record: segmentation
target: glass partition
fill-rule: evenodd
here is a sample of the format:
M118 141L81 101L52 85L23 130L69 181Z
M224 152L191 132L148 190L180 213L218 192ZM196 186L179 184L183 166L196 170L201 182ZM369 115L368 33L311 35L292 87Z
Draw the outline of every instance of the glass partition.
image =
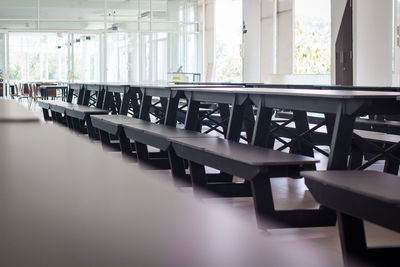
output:
M201 64L199 33L201 28L198 19L199 2L195 0L94 0L87 1L77 0L26 0L20 1L2 0L0 12L0 27L10 35L9 63L0 62L9 73L9 78L17 80L38 80L126 82L165 82L170 80L169 74L178 70L185 72L198 72ZM1 50L0 61L9 53Z

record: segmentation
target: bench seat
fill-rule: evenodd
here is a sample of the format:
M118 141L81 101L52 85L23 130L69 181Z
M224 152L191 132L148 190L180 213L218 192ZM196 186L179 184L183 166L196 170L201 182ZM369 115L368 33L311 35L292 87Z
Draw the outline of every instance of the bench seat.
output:
M50 109L50 106L53 105L62 105L63 103L67 103L67 102L59 100L38 100L38 103L39 107L47 109Z
M299 176L299 169L304 165L317 163L319 161L312 158L299 155L291 154L255 146L240 143L219 138L208 139L188 138L172 138L173 147L178 156L198 163L204 165L209 166L242 178L251 179L264 172L276 177Z
M338 224L344 262L346 266L360 266L361 261L365 261L370 266L398 266L400 249L399 247L387 247L369 248L367 246L363 222L365 220L400 233L400 177L395 175L374 171L305 171L301 173L305 178L306 183L311 193L318 202L337 211L338 215Z
M99 108L92 107L72 104L73 105L68 105L64 106L65 110L65 113L67 116L82 120L84 120L89 117L88 116L92 115L101 114L108 114L108 110L104 110Z
M49 103L51 112L55 112L61 114L65 114L67 108L72 108L78 106L80 106L79 105L67 102L59 101L58 102L50 103Z
M322 204L332 208L359 218L364 219L396 231L400 232L400 177L390 174L374 171L305 171L301 173L306 178L306 183L316 200Z
M300 172L305 166L314 165L319 160L301 155L290 154L261 147L244 144L220 138L178 138L172 137L172 149L178 157L188 160L192 185L194 192L201 195L203 189L214 193L218 196L229 197L251 196L253 199L257 221L261 228L269 228L286 226L293 227L307 227L330 226L335 224L336 218L334 212L323 207L314 209L275 210L270 179L276 177L285 177L300 178ZM244 178L245 182L241 184L230 181L216 182L209 181L204 166L215 168L225 174ZM280 226L270 222L270 218L279 221Z
M135 118L129 117L125 115L91 115L91 118L93 126L94 127L100 130L107 132L108 134L117 135L122 128L123 125L136 124L145 123L146 121Z
M169 149L172 143L170 142L174 139L189 138L196 139L201 138L214 139L218 138L215 136L204 134L198 132L181 129L175 127L157 124L145 121L147 122L144 123L127 125L123 125L123 127L126 137L135 141L141 143L155 147L165 151Z

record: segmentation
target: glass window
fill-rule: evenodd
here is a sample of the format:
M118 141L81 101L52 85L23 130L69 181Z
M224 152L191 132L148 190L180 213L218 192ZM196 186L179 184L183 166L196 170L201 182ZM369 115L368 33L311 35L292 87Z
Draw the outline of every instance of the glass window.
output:
M0 81L2 80L4 75L6 75L6 57L5 59L6 53L5 54L6 48L6 46L5 48L6 42L6 34L2 33L0 33Z
M98 34L73 34L74 58L74 67L73 78L77 81L81 81L88 82L92 81L95 82L100 81L100 48L99 39L100 39Z
M294 74L328 74L331 70L331 41L330 18L330 0L295 0L295 34L294 57Z
M143 33L141 36L141 48L140 46L141 52L141 81L147 82L151 82L152 80L151 65L151 34L147 34Z
M104 81L127 82L167 82L169 72L175 72L179 69L186 72L198 72L199 46L199 31L198 14L199 4L197 0L74 0L65 1L41 0L30 0L18 1L4 0L0 13L4 20L0 24L0 28L15 30L20 33L12 32L10 56L10 73L15 80L66 80L90 82ZM31 33L22 33L23 29Z
M27 81L40 80L45 81L49 80L58 81L67 81L67 71L68 38L66 34L58 33L10 33L10 66L9 75L11 80L20 80Z
M219 0L215 2L216 6L215 22L216 64L215 63L216 73L215 81L231 82L238 82L242 81L242 59L240 53L242 38L242 1L234 0Z
M112 33L107 35L107 81L112 82L138 82L138 37L137 33L124 33Z
M153 66L154 80L158 82L166 82L168 78L167 74L168 72L167 67L168 69L168 34L166 33L155 33L157 34L153 34Z

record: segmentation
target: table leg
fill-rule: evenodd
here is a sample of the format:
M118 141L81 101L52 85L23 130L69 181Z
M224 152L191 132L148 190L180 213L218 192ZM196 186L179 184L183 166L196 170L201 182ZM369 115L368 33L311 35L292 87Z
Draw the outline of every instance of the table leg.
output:
M119 92L115 92L114 94L116 109L117 115L120 110L121 108L121 94Z
M350 152L352 141L352 135L354 127L355 117L356 116L343 114L342 105L338 105L338 110L336 116L332 137L330 154L328 164L328 170L343 170L347 169L348 156Z
M168 99L168 101L166 109L164 124L170 126L174 126L175 128L177 121L177 114L179 102L179 98L172 98L172 97Z
M139 119L150 121L150 110L152 98L152 96L148 96L144 94L143 94L142 98L142 102L140 108Z
M191 99L189 99L188 109L187 112L185 120L185 129L187 130L191 130L195 131L200 129L197 128L199 128L198 123L199 125L198 119L198 115L199 111L200 103L199 101L195 101Z
M122 100L121 107L119 111L120 114L123 115L127 115L128 113L130 101L133 93L131 89L123 94Z
M110 105L112 100L112 94L111 92L107 92L106 91L105 96L102 109L108 110L110 109Z
M274 137L273 139L271 132L270 134L271 127L270 123L272 118L273 110L272 108L267 108L259 106L257 114L256 122L255 123L252 141L252 144L255 145L268 148L273 149L274 145Z
M246 132L246 136L249 141L249 144L252 139L255 122L254 114L252 105L246 105L244 109L244 125Z
M245 106L243 105L239 105L233 104L231 109L228 127L228 131L227 134L226 139L239 142L241 133L243 122L244 112Z
M229 105L227 104L222 104L220 103L218 104L220 113L221 121L225 121L224 122L222 125L223 130L224 134L225 139L226 138L228 129L228 124L230 113L229 109Z
M335 114L324 114L326 123L327 132L328 136L328 140L330 144L332 140L333 131L335 122Z

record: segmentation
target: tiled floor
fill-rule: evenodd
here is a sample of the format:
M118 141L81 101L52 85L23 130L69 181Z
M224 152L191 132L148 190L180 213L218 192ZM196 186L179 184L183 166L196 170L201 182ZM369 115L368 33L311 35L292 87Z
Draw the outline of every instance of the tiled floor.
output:
M295 242L300 242L305 240L320 247L328 254L328 258L332 259L332 266L342 266L342 261L340 244L337 227L320 227L316 228L302 228L276 229L264 231L260 231L260 234L267 234L282 241ZM278 209L313 208L318 206L304 184L302 179L296 180L284 178L277 178L272 181L273 194L275 205ZM395 245L400 245L400 234L390 231L369 223L365 223L368 245L372 246ZM256 227L253 203L251 198L237 198L235 199L202 199L203 205L224 205L232 207L236 209ZM316 168L320 169L326 168L326 159L320 153L315 156L321 161ZM156 173L164 173L163 177L168 177L171 173L167 170L148 170L145 172ZM192 194L191 188L177 188L177 193L184 194ZM37 113L42 119L41 111L34 102L31 106L31 110ZM378 170L383 170L383 162L379 162L370 168ZM121 157L120 153L114 152L115 157Z

